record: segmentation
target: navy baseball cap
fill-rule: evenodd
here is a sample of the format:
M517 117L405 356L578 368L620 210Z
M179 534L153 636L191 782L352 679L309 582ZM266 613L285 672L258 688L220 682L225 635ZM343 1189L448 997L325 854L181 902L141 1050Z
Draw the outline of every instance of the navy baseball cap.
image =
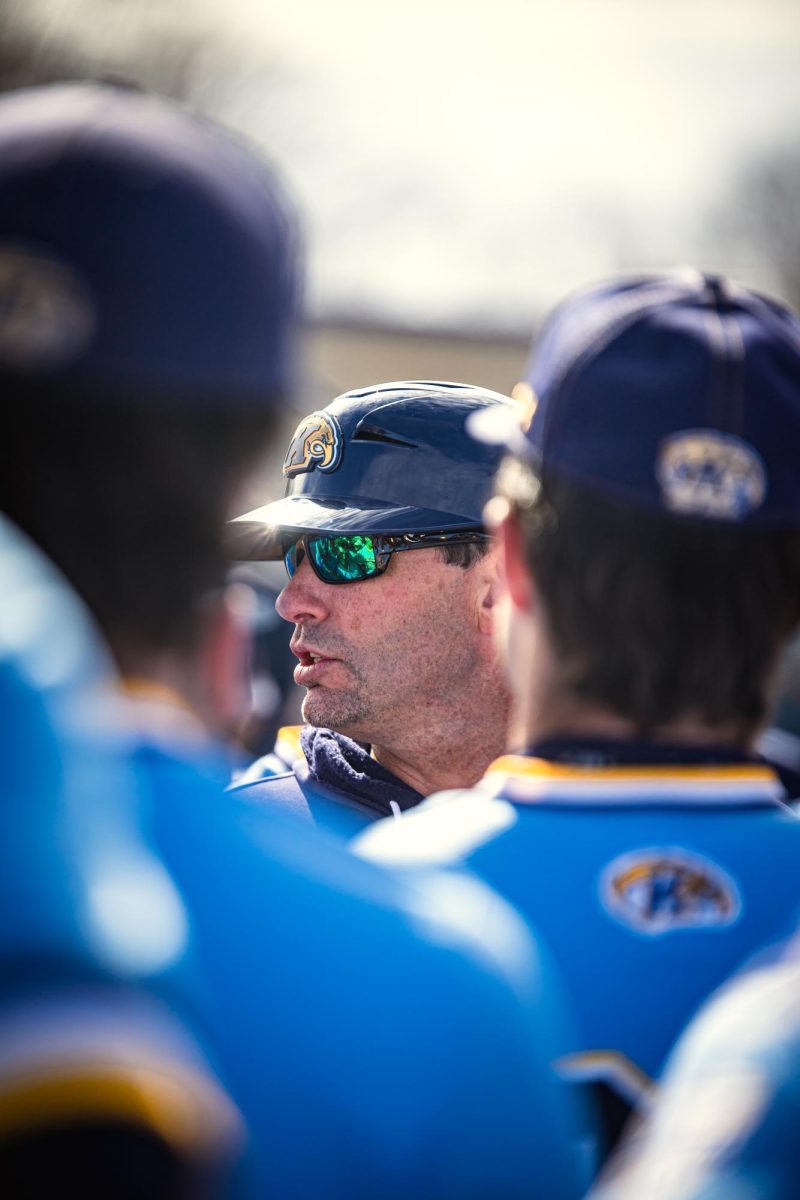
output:
M685 269L667 273L617 279L578 291L559 306L545 324L526 369L522 392L528 391L525 417L502 421L503 413L487 412L470 418L470 432L479 439L498 443L542 472L559 476L632 506L698 519L775 526L800 524L800 320L789 308L728 279Z
M158 97L111 84L74 83L19 90L0 98L0 379L41 381L99 396L129 393L146 403L150 396L261 404L273 402L291 383L293 325L298 303L297 266L299 237L292 210L272 173L222 129Z

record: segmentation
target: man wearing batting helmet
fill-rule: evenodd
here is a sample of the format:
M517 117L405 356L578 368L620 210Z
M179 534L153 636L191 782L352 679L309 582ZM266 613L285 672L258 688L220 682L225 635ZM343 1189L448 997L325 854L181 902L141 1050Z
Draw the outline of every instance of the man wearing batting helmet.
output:
M407 809L440 788L472 785L505 746L510 697L491 634L497 591L497 560L481 518L499 456L496 449L477 443L466 431L467 419L476 412L514 409L511 400L484 389L457 383L406 381L353 390L301 421L285 456L286 497L230 523L239 556L284 560L289 579L277 602L278 612L295 626L291 646L298 660L294 679L306 689L298 751L288 769L277 775L273 757L254 765L237 783L238 790L346 830Z

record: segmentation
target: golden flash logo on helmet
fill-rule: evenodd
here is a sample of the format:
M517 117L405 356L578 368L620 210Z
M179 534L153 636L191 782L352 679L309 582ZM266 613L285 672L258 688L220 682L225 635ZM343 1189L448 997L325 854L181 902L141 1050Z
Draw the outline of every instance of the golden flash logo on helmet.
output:
M341 462L343 446L343 438L341 428L335 416L331 413L315 412L305 418L298 427L289 446L283 465L283 474L288 477L316 469L326 472L335 470Z

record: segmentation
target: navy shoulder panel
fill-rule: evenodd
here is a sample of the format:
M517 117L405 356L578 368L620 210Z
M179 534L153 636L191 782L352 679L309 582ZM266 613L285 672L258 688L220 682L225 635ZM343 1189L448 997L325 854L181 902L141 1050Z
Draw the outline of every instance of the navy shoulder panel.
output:
M352 838L374 820L375 815L344 794L322 786L310 777L305 760L296 764L294 771L262 778L249 783L239 784L232 789L238 800L258 806L263 805L279 809L307 823L316 824L340 837Z
M282 774L266 776L246 783L238 783L230 789L239 800L256 805L266 805L279 808L312 824L314 820L309 804L292 771L286 771Z

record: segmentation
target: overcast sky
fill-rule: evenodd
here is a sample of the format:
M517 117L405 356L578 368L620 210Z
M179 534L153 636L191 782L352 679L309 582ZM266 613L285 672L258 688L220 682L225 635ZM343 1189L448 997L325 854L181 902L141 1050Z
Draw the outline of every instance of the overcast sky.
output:
M739 166L766 146L800 140L800 9L794 0L230 0L165 0L157 5L142 0L140 8L155 19L210 30L225 52L227 86L208 90L221 113L261 141L284 168L308 218L312 303L315 311L351 309L415 324L473 321L517 329L567 288L621 265L651 266L712 256L707 215L731 193ZM129 19L132 4L105 0L28 0L27 7L50 33L57 29L102 54L126 41L115 20ZM749 279L768 283L767 267L741 253L734 266ZM203 68L213 74L214 57Z

